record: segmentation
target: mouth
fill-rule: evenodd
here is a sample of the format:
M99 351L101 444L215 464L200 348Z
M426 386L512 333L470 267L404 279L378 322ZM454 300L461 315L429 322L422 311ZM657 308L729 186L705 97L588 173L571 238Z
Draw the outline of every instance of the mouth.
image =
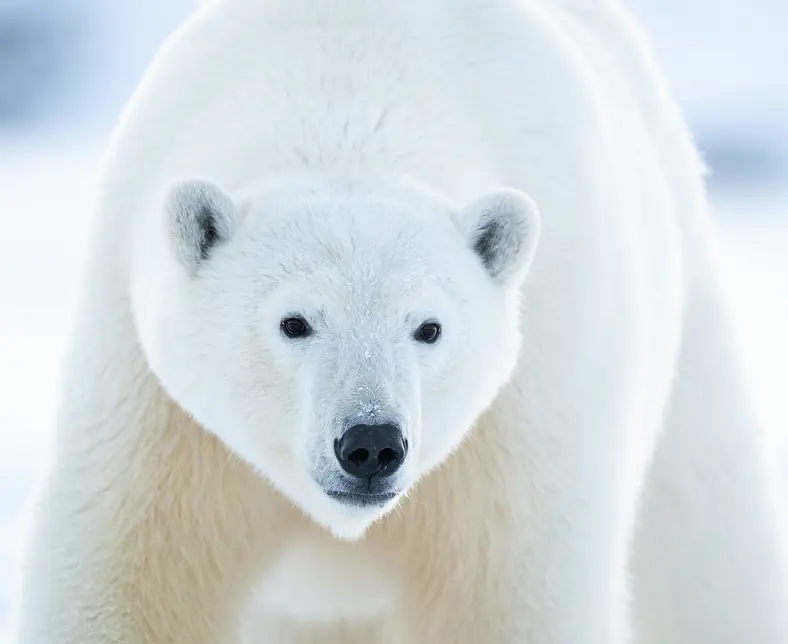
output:
M326 490L326 494L331 498L347 506L360 507L381 507L397 497L397 493L381 493L377 494L371 493L359 493L331 490Z

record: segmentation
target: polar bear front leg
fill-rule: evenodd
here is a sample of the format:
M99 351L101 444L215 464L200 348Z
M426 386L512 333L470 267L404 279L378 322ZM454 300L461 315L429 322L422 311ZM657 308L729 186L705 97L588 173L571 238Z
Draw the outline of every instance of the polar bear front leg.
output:
M130 458L123 466L128 474L102 481L101 463L63 464L54 472L40 501L25 576L19 644L143 644L163 642L190 644L216 644L232 641L239 622L238 614L253 574L264 562L254 518L237 512L232 506L236 463L229 461L218 477L208 472L202 482L200 472L180 470L178 448L173 441L168 450L148 455L162 465L157 474ZM186 457L198 469L216 446L204 445ZM228 507L221 509L216 503L224 496ZM189 428L175 425L173 432ZM120 464L105 463L109 470Z

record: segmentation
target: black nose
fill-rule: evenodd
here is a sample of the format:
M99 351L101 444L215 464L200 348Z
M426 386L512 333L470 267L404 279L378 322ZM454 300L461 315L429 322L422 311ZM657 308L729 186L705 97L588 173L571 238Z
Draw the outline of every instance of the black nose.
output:
M374 476L385 477L390 476L399 469L407 452L407 442L403 438L401 430L393 424L368 425L360 424L350 428L335 443L335 452L342 469L352 476L369 479Z

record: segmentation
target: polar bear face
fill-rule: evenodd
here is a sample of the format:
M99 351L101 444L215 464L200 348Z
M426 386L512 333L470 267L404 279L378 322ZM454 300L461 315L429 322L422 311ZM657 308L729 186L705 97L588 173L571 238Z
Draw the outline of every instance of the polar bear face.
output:
M267 190L245 201L233 200L216 186L203 180L175 184L166 203L165 265L147 285L141 334L149 362L171 396L310 516L341 538L358 538L373 521L389 511L412 484L452 453L513 371L519 347L518 292L531 260L538 236L539 220L533 201L519 192L501 189L459 209L451 209L414 191L320 188Z

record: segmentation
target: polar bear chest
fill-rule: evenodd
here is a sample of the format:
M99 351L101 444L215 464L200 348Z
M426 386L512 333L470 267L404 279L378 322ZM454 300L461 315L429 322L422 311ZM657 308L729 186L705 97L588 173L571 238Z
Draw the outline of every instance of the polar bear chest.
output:
M395 575L387 563L372 555L362 542L354 544L303 540L288 545L270 568L262 582L257 598L259 609L302 622L327 622L344 619L362 620L375 618L392 609L398 598L400 585Z

